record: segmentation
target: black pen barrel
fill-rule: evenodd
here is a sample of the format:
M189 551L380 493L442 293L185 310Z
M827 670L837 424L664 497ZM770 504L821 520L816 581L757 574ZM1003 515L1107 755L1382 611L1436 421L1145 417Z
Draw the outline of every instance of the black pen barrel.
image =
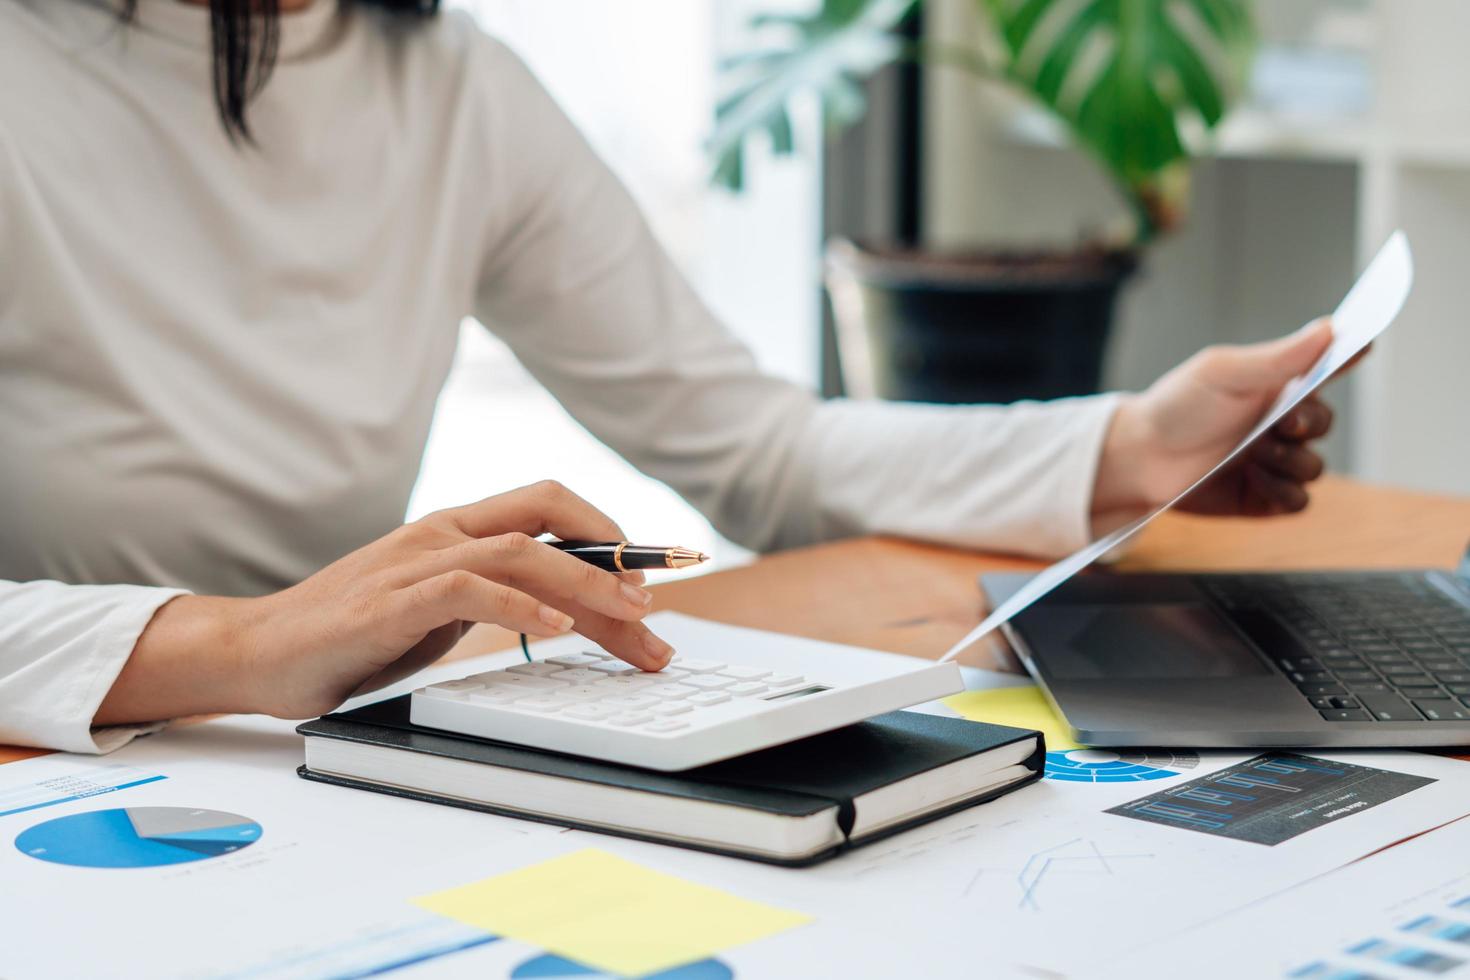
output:
M572 540L546 542L552 546L598 568L609 571L626 571L676 568L702 562L706 556L687 549L635 545L624 542L599 542Z

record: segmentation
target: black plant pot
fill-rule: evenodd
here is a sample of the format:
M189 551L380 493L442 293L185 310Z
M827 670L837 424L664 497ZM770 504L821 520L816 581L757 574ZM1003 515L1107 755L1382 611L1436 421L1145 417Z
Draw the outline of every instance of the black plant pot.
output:
M829 244L826 263L827 283L837 326L844 380L851 395L910 401L953 403L1005 403L1023 399L1049 399L1097 392L1118 288L1137 267L1136 252L1093 249L1070 252L943 254L867 248L841 238Z

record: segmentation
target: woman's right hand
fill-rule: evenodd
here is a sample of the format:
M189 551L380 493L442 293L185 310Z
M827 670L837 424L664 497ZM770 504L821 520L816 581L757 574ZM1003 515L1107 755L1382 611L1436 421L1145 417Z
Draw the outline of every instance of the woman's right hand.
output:
M393 683L438 660L475 623L494 623L518 632L548 637L574 630L630 664L653 671L666 665L673 650L640 622L651 609L652 595L638 585L639 575L619 576L593 567L534 539L547 531L563 539L623 540L622 530L605 515L559 484L545 482L430 515L400 528L279 593L257 599L181 596L164 605L152 619L95 717L94 724L136 723L200 713L259 712L292 719L330 712L349 697Z

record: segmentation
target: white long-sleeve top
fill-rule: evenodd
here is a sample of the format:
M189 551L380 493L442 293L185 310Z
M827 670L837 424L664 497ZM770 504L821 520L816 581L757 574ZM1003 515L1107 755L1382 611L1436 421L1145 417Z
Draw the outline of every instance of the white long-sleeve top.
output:
M587 428L641 469L673 486L734 540L762 549L863 532L885 532L1037 554L1068 550L1085 540L1094 467L1113 404L1107 397L1001 409L819 401L802 388L759 374L748 351L712 317L656 242L629 197L515 55L456 13L412 25L363 8L344 15L325 0L284 19L280 64L249 115L257 146L233 146L220 127L211 96L207 9L167 0L141 0L135 24L121 29L109 9L84 0L0 0L0 580L0 741L94 752L121 744L134 730L92 731L90 720L157 607L183 591L251 596L289 585L401 523L462 317L477 315ZM516 419L484 419L484 452L495 453L496 429Z

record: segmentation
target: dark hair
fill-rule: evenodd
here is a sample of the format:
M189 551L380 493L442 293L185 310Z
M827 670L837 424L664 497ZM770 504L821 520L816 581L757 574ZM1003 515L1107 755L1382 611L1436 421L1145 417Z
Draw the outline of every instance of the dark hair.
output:
M213 87L215 100L222 124L232 140L251 141L252 137L246 115L248 104L261 90L270 77L277 58L279 39L280 0L210 0ZM339 0L377 6L392 12L427 17L437 13L440 0ZM125 21L134 18L138 0L123 0L122 16Z

